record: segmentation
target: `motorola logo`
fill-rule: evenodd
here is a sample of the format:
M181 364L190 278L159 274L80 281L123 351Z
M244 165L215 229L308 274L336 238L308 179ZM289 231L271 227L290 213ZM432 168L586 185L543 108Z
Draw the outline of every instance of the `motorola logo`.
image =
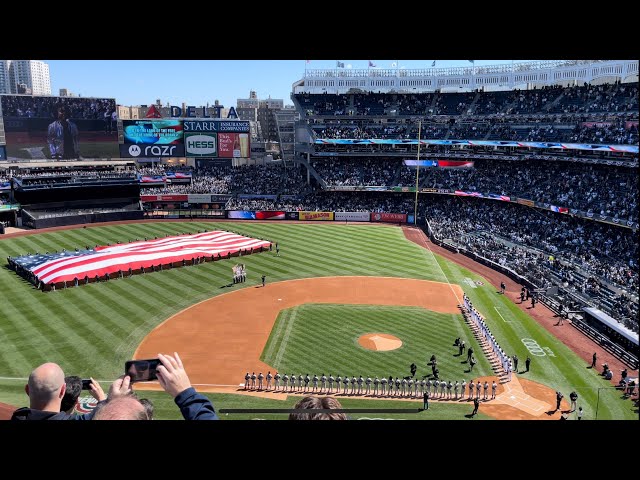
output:
M141 154L141 150L139 146L137 145L131 145L128 150L129 154L133 157L137 157Z

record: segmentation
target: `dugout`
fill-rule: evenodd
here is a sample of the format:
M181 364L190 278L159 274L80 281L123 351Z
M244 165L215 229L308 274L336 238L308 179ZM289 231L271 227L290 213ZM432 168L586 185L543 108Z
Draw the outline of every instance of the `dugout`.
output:
M577 319L572 321L581 321L585 323L604 337L599 339L600 343L607 349L611 351L624 361L634 369L638 368L639 346L639 335L623 325L607 314L596 308L591 307L583 308L582 320Z

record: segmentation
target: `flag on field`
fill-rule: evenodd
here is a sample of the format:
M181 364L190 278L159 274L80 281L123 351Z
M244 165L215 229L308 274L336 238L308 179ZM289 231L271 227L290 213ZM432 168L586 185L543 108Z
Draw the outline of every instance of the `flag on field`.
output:
M336 67L339 68L344 68L345 66L344 62L337 61L336 63Z
M436 62L435 59L432 63L431 67L435 67L436 66Z
M371 67L376 67L376 64L374 63L370 60L368 62L368 66Z
M76 278L82 281L86 275L92 279L97 275L101 278L120 271L136 270L198 258L216 256L224 257L242 250L258 250L262 247L268 248L270 242L248 237L225 231L214 231L197 234L174 236L146 241L142 241L106 246L100 246L90 250L41 255L24 256L13 259L15 263L31 271L39 281L48 284L66 281L72 281Z
M470 63L475 64L475 60L468 60Z

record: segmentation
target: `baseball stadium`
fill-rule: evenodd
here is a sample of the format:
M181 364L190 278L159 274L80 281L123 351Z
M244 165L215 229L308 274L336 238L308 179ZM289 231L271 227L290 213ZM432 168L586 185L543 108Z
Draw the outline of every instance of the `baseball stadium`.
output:
M159 106L146 109L145 119L118 118L118 100L0 94L0 289L0 419L14 419L20 407L51 413L36 401L36 373L53 364L67 376L94 380L72 400L71 415L97 416L128 387L147 409L144 418L162 420L196 419L198 415L184 397L198 398L210 411L203 417L224 420L286 420L301 411L304 398L317 398L319 415L356 420L638 420L638 60L554 60L449 68L306 69L303 78L292 80L291 107L270 113L278 141L268 143L259 112L249 120L238 105L238 119L175 117Z

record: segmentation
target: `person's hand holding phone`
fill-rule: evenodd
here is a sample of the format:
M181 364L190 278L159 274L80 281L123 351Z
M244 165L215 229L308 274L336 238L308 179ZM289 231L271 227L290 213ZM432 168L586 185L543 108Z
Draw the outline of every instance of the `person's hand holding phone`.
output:
M174 398L178 396L183 391L191 387L190 381L179 356L175 351L173 357L169 355L157 354L162 364L158 366L156 371L159 382L163 389Z
M113 382L109 390L108 398L115 398L115 397L128 395L133 393L130 383L130 377L127 375L122 375Z
M99 383L91 377L89 378L90 382L88 390L90 391L90 393L96 400L101 401L106 399L107 397Z

